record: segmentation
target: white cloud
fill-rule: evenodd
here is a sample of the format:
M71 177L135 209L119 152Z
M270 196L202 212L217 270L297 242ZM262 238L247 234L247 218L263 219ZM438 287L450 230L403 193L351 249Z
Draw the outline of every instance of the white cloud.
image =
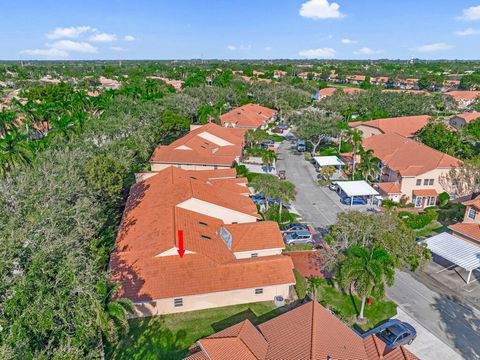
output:
M364 47L358 50L353 52L354 54L361 55L368 55L379 54L383 52L383 50L374 50L367 47Z
M52 58L64 58L68 57L68 53L65 51L59 49L53 48L49 48L45 49L27 49L20 52L21 54L25 54L35 56L47 57Z
M89 37L89 40L93 42L111 42L116 40L117 38L118 37L114 34L102 33L96 33Z
M229 45L228 44L227 49L231 51L234 51L238 48L234 45Z
M446 43L440 42L442 43L437 43L424 45L416 47L413 50L420 52L431 52L447 50L452 48L455 46Z
M50 33L49 33L45 36L50 39L71 38L77 38L81 35L85 33L91 32L95 32L98 30L89 26L79 26L77 27L76 27L57 28Z
M134 41L136 38L134 36L130 35L125 35L124 38L125 41Z
M300 56L311 59L314 58L331 58L335 57L336 52L334 49L330 48L318 48L316 49L303 50L299 52Z
M358 43L358 41L346 38L342 39L341 38L341 42L344 44L354 44Z
M480 30L471 28L468 28L462 31L456 31L455 34L459 36L466 36L480 34Z
M331 3L327 0L310 0L304 3L303 3L299 12L302 17L310 18L315 19L340 18L344 16L340 11L340 5L334 2Z
M469 21L480 20L480 5L476 6L473 6L463 10L462 12L462 16L458 17L461 19Z
M272 49L272 47L271 46L267 46L263 49L265 49L265 51L271 51Z
M51 44L47 44L48 47L60 50L66 51L70 51L86 53L95 53L97 52L97 48L86 42L77 42L69 40L61 40Z
M247 51L251 49L253 47L250 45L243 45L243 44L238 46L236 45L231 44L227 46L227 49L231 51L235 51L238 50L243 51Z
M117 46L114 46L110 47L111 50L121 52L127 51L127 49L122 47Z

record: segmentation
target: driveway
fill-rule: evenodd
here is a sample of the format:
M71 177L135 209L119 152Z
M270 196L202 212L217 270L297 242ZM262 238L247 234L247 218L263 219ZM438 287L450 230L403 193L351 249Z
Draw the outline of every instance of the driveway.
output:
M480 311L463 301L455 291L450 290L446 287L435 286L419 280L423 273L415 274L407 272L397 272L395 281L395 285L387 291L387 295L398 304L400 308L409 318L413 319L421 325L421 329L427 330L424 335L420 334L412 345L412 351L415 351L415 346L422 352L418 354L422 359L430 359L434 360L455 358L451 353L443 355L438 353L438 349L446 345L457 353L462 359L480 359Z

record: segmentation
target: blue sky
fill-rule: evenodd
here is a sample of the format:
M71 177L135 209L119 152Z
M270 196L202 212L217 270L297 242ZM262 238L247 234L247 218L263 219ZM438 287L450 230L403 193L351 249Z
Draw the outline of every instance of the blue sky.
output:
M480 59L480 1L456 0L267 0L137 0L133 1L109 0L56 1L52 0L3 1L0 16L0 60L23 59L180 59L201 58L208 59L307 58L366 59L386 58L463 59Z

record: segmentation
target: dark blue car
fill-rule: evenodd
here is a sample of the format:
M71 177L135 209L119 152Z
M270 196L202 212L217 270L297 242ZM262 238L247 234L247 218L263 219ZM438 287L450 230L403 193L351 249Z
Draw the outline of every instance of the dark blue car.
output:
M367 203L367 202L364 198L360 197L353 197L353 202L351 197L345 197L341 199L341 202L346 205L366 205Z
M361 336L365 338L375 333L389 348L393 349L399 346L404 345L411 344L415 339L417 334L415 328L411 325L405 322L403 322L397 319L392 319L387 322L368 332Z

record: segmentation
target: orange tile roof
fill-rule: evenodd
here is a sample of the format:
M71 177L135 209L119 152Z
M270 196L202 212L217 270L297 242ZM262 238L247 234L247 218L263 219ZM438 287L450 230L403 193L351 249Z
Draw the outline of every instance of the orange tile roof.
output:
M225 114L220 116L220 119L223 126L230 124L235 124L236 127L245 128L257 128L267 123L271 118L277 114L277 111L272 109L255 104L247 104L240 107L234 109L230 111Z
M282 284L291 284L295 282L292 271L293 265L289 258L281 255L260 257L251 259L237 260L221 237L222 230L229 226L232 231L233 244L247 244L254 239L239 239L234 225L225 224L221 218L216 217L206 210L188 209L180 206L187 200L196 199L252 216L251 226L265 227L264 223L254 222L258 216L255 204L246 196L223 188L222 184L191 177L193 173L203 176L203 171L187 171L170 167L155 175L132 186L115 244L115 248L110 261L110 270L114 281L119 281L122 286L118 295L127 297L135 301L140 301L250 288ZM184 231L184 246L188 253L181 258L176 254L178 229ZM261 248L263 240L267 244L280 233L270 235L266 238L255 238ZM158 256L168 251L173 252L173 256ZM254 235L260 232L252 230Z
M428 196L430 197L434 197L438 196L438 192L434 189L414 189L413 192L413 196L417 196L424 197Z
M157 163L188 164L215 165L228 166L232 166L233 162L241 156L244 142L245 129L240 129L224 128L213 123L209 123L194 130L167 146L160 145L155 150L149 162Z
M442 168L447 169L458 166L461 162L457 159L451 156L429 147L421 143L395 133L388 133L370 137L363 140L363 145L366 150L373 150L375 156L379 158L391 169L399 172L403 176L416 176L437 168Z
M365 81L366 77L367 76L361 75L353 75L348 77L349 80L361 81Z
M317 302L311 301L260 325L256 328L247 320L206 338L199 340L198 343L210 360L240 359L265 360L317 360L321 359L364 360L415 360L419 359L402 346L395 349L390 349L375 336L363 339Z
M349 123L349 127L356 127L360 125L368 126L373 127L378 129L384 133L396 133L406 137L412 137L420 130L428 124L430 116L426 115L419 115L417 116L412 116L398 117L378 119L369 121L361 121Z
M463 202L464 205L472 205L479 209L480 209L480 195L473 199Z
M322 259L322 254L318 251L289 251L284 253L287 256L291 257L293 262L294 267L304 278L313 277L311 276L323 278L325 275L322 271L321 267Z
M476 112L468 112L456 115L455 115L451 118L458 117L464 119L466 123L469 123L480 118L480 112Z
M474 100L480 96L480 91L449 91L444 94L452 96L454 99L459 100Z
M480 241L480 224L472 223L457 223L452 225L451 226L450 224L449 229L460 234L468 237L477 241Z
M284 242L277 223L273 221L263 221L256 223L232 224L225 225L225 228L230 231L234 239L232 249L237 252L256 250L281 248L281 249L285 248ZM262 238L262 241L257 240Z
M374 185L379 188L383 193L388 194L401 194L401 191L398 183L396 182L381 182Z
M337 90L341 89L346 94L351 94L363 91L362 89L349 87L337 87L339 88L333 87L327 87L329 88L320 89L319 92L319 96L327 96L325 97L332 96Z

